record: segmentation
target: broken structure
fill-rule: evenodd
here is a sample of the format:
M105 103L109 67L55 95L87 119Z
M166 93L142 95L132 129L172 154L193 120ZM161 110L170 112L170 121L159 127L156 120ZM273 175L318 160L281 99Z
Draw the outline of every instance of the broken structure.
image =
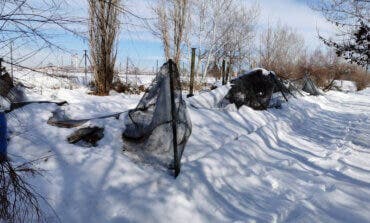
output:
M190 136L192 127L190 118L187 111L186 104L182 96L181 86L179 73L176 64L170 60L163 65L159 72L146 93L144 95L135 109L129 111L125 121L126 127L123 133L124 150L131 152L139 159L144 162L154 164L158 164L174 170L175 176L179 175L181 159L187 141Z

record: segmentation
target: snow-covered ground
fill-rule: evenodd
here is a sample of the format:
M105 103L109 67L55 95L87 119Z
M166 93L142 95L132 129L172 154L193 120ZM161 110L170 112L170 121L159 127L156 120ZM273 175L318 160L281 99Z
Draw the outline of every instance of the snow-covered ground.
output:
M57 106L33 104L11 113L9 123L12 134L8 150L13 160L17 162L51 156L38 162L38 167L45 170L42 176L28 179L48 201L58 217L44 204L47 222L66 222L293 222L370 222L370 88L357 93L329 92L323 96L294 98L280 108L266 111L255 111L245 106L237 110L232 106L222 109L213 106L223 89L219 88L214 94L199 95L188 102L198 106L188 106L193 125L193 131L184 153L181 173L177 179L153 167L132 161L122 150L121 132L124 127L123 117L92 121L84 125L105 126L105 136L94 149L67 144L66 137L76 129L66 129L49 126L47 121ZM73 90L63 89L49 89L40 96L32 94L33 99L40 97L67 100L69 104L64 107L68 115L74 118L84 118L120 112L135 107L141 96L117 94L106 97L87 95L84 87Z
M334 83L334 85L340 89L345 92L352 92L356 91L357 88L355 83L351 81L343 80L335 80Z

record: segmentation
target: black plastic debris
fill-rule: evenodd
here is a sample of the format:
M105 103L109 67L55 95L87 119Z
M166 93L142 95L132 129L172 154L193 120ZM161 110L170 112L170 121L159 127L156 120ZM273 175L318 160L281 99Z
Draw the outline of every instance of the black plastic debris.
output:
M97 146L97 142L103 138L104 136L104 128L96 127L85 127L87 128L82 128L77 130L67 138L68 142L72 144L76 144L82 146L91 147L91 146L95 147Z
M262 69L256 69L242 75L237 78L230 81L232 86L225 98L231 103L235 104L237 108L239 108L244 105L245 105L257 110L264 110L270 107L270 103L274 93L281 93L282 97L288 102L287 94L291 94L289 90L282 82L273 72Z
M186 104L183 98L181 89L180 76L176 64L170 60L162 66L162 67L146 93L144 95L135 109L129 111L125 121L126 127L123 133L124 150L134 154L136 158L145 163L162 166L174 171L175 177L179 174L181 166L181 158L185 148L187 141L191 134L192 127L190 118L187 111Z

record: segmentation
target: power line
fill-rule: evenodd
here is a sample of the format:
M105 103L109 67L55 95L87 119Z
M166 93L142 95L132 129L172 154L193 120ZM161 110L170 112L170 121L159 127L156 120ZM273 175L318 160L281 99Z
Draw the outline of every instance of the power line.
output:
M2 61L2 62L7 64L15 66L20 68L25 69L38 73L47 75L53 77L67 77L67 75L61 74L58 75L49 73L47 72L36 70L36 69L25 66L18 64L3 60Z

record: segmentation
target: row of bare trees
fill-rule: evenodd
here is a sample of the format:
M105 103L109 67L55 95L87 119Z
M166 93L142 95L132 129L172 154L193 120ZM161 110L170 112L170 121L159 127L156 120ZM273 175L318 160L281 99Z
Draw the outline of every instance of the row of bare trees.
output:
M348 35L350 39L355 37L359 40L341 46L331 40L326 40L320 37L324 42L331 47L337 48L335 52L331 49L316 51L308 50L302 37L293 29L280 23L274 24L261 32L258 41L255 37L257 32L256 27L259 14L258 5L244 4L236 0L189 0L185 1L175 0L158 0L153 7L157 20L151 28L154 34L162 40L166 58L176 58L176 62L182 59L186 61L189 57L190 48L195 46L197 50L197 58L196 73L201 74L204 79L209 72L209 68L220 67L222 59L228 58L229 66L237 71L241 71L244 66L260 66L274 71L283 78L292 78L301 76L308 72L316 76L321 85L326 87L332 83L335 78L341 77L350 71L357 74L364 72L357 67L346 64L346 60L340 59L338 55L360 65L368 66L369 51L368 28L364 23L369 13L367 1L340 0L320 0L310 7L320 12L331 22L341 27L340 34L343 38ZM179 20L184 29L176 29L175 25ZM353 34L353 30L359 29L358 20L362 22L359 30ZM184 13L174 13L179 8ZM327 67L324 75L322 71L323 67ZM315 60L315 57L320 57L320 60Z
M331 89L334 85L334 80L343 79L351 80L355 82L359 90L365 88L369 82L370 78L366 74L366 70L357 65L348 63L344 58L338 57L334 49L318 48L312 51L306 47L303 37L291 28L278 24L276 26L267 28L260 37L260 47L258 51L256 64L269 70L273 70L279 77L286 79L294 80L302 78L305 75L311 75L317 84L319 86L325 90Z
M260 39L256 39L259 10L258 5L236 0L153 0L151 5L155 18L146 22L146 27L162 41L165 59L173 58L176 63L189 60L191 47L197 47L197 54L196 73L204 78L208 75L210 67L220 67L222 60L227 58L229 67L237 71L247 67L259 65L275 71L283 77L290 77L295 75L297 65L307 53L303 39L295 30L280 24L270 26L259 35ZM60 11L63 5L64 0L42 1L37 4L31 0L4 0L0 17L0 44L16 40L33 40L41 47L57 46L50 39L50 30L56 27L77 34L79 33L70 28L72 24L84 22L80 19L66 16ZM117 49L117 38L120 31L120 12L129 12L124 8L122 0L87 0L89 8L88 29L88 36L97 92L100 96L108 94L113 78ZM361 64L367 65L369 59L367 21L369 11L367 1L340 0L320 0L315 8L324 14L329 21L340 24L343 28L341 35L353 36L353 29L359 29L354 36L359 37L356 43L364 45L359 48L353 41L344 47L331 40L324 40L329 46L340 48L337 54L351 59L358 58ZM136 20L141 18L135 14ZM362 25L358 26L358 19Z
M153 34L160 38L163 45L164 53L166 59L173 59L175 63L179 63L181 56L181 48L187 33L186 29L188 20L189 12L189 0L159 0L157 4L153 8L155 15L156 13L157 18L155 23L148 27L152 30Z
M157 19L148 26L154 35L160 38L163 46L164 52L166 58L173 58L177 63L183 58L189 57L191 47L197 46L197 58L196 73L202 73L203 79L207 74L208 68L215 62L227 57L230 63L240 66L246 59L250 58L252 46L252 41L255 35L255 28L259 11L257 5L248 6L235 0L158 0L153 6L153 11ZM201 65L205 68L201 71Z
M258 52L259 56L258 61L259 66L263 67L267 69L275 71L279 75L287 78L293 75L295 71L294 71L293 67L297 64L299 59L305 52L305 45L303 36L298 35L296 31L289 27L278 23L275 27L268 26L268 27L262 34L260 38L260 44Z

